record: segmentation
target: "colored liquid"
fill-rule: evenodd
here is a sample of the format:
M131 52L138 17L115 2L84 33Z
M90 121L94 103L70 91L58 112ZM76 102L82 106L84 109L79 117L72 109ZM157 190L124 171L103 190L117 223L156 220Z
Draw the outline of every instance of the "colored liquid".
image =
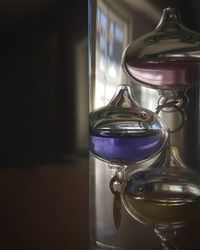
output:
M149 158L157 152L162 146L165 140L165 136L162 130L154 131L154 134L140 135L131 135L127 136L121 135L117 136L99 135L90 135L90 152L99 158L106 161L113 162L131 162L140 161Z
M164 89L184 89L190 87L199 82L200 78L200 63L199 59L195 58L187 58L189 59L181 58L166 58L162 58L152 59L145 58L134 60L130 58L125 63L125 67L127 72L130 77L149 87Z
M181 186L177 184L158 183L154 183L154 189L152 192L152 185L149 189L149 184L143 185L143 190L145 190L143 194L139 193L130 193L126 189L124 199L125 206L131 215L138 220L143 223L148 224L170 225L179 226L188 222L194 218L198 214L200 210L200 190L193 185L189 184L184 184Z

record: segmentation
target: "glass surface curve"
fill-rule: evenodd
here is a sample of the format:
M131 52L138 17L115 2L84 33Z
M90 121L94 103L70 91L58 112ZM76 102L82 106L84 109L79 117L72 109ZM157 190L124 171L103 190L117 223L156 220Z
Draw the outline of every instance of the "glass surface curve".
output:
M186 89L191 87L199 82L200 76L199 65L200 67L200 34L196 32L184 27L180 20L179 15L175 9L169 7L164 9L160 22L154 31L148 33L132 42L126 49L123 54L122 61L122 67L127 75L131 78L131 80L144 86L159 89Z
M90 113L90 142L89 147L92 154L104 161L112 163L121 164L132 162L137 162L142 161L151 157L159 152L165 144L167 137L167 133L163 125L158 116L153 113L153 112L138 106L132 94L130 85L122 85L118 87L115 95L107 106L97 109Z
M170 148L167 152L167 156L160 159L152 166L145 169L141 169L132 174L128 180L123 184L122 200L126 209L132 217L144 224L163 225L178 227L185 224L194 218L195 214L199 212L200 206L200 177L184 165L178 154L178 149L174 146L170 146Z

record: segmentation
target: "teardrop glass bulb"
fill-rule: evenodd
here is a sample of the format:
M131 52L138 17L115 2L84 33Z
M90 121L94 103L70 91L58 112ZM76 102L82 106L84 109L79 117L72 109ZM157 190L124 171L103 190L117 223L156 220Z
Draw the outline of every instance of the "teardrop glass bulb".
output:
M184 225L194 218L194 215L199 211L200 205L200 180L199 176L184 164L180 157L176 146L170 146L165 155L162 156L153 166L134 172L124 184L122 194L122 199L126 209L135 219L145 224L162 225L177 227Z
M104 161L111 163L122 164L130 162L138 162L152 157L161 150L167 139L167 133L158 117L153 112L139 106L136 102L132 94L131 88L127 85L122 85L117 89L116 93L108 105L90 113L90 153Z
M122 67L127 75L131 78L132 81L137 82L147 87L158 89L178 90L190 88L199 82L200 78L200 73L199 69L200 65L200 34L196 32L184 27L180 20L179 15L175 9L168 7L163 12L159 23L155 30L139 38L131 43L123 53L122 62Z

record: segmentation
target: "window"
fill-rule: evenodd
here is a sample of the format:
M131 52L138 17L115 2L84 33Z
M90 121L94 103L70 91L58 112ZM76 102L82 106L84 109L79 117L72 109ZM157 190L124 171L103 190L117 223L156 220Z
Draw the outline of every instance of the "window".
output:
M122 54L127 44L128 40L128 22L122 17L104 3L103 1L99 0L97 4L96 41L96 78L94 94L94 109L98 108L107 104L115 93L116 86L123 82L123 75L121 67L121 60Z

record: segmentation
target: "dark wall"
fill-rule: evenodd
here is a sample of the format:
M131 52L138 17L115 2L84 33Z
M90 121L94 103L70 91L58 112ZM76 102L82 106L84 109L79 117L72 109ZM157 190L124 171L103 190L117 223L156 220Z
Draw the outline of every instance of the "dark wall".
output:
M74 1L68 5L67 2L59 1L59 2L38 10L37 9L30 14L26 14L15 16L11 15L1 23L0 62L0 113L1 117L0 134L0 161L1 165L35 163L61 161L66 155L74 153L74 118L75 106L74 59L74 46L77 41L87 35L87 1Z

